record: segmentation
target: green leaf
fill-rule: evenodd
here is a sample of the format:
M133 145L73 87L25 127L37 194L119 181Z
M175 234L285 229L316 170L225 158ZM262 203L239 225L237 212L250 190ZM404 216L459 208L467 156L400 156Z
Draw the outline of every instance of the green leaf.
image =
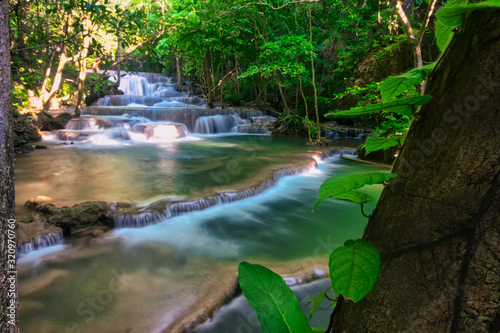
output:
M332 290L332 286L330 284L325 290L321 292L310 300L307 304L312 304L312 306L310 314L308 318L310 320L319 307L323 301L327 293L331 288ZM313 331L314 333L314 328Z
M263 266L259 265L255 265L245 262L240 262L238 270L238 280L243 292L243 294L257 314L264 332L273 333L277 332L290 333L303 333L312 332L306 318L300 308L296 296L286 284L282 277Z
M372 245L362 238L357 240L349 240L345 242L344 246L336 249L331 253L329 262L330 276L335 293L344 296L344 298L353 300L353 302L357 302L363 298L366 294L372 290L379 275L380 269L380 258L379 251Z
M325 114L328 116L340 117L343 116L355 116L372 114L380 112L393 112L401 115L405 115L409 116L413 115L415 105L427 105L430 101L431 97L427 95L422 96L410 97L398 99L394 101L369 105L364 107L350 109L350 110L333 113Z
M380 84L380 90L381 96L383 100L387 101L399 95L406 90L410 89L412 87L417 84L420 84L423 80L427 79L428 75L434 67L436 63L431 64L427 65L420 68L416 68L408 72L398 76L394 77L391 76Z
M437 20L435 26L435 35L437 44L441 52L445 52L444 51L449 44L453 36L453 29L456 27L444 25L440 20Z
M480 3L472 4L456 5L446 6L440 9L436 14L437 19L445 25L455 27L462 24L465 14L476 10L493 8L500 7L500 0L488 0Z
M395 136L387 138L382 137L378 136L370 136L372 137L368 137L365 143L366 155L374 151L383 150L402 144L403 143L406 136Z
M358 191L352 190L352 191L340 194L335 197L335 199L354 203L362 205L366 203L374 200L375 199L371 196L365 193Z
M325 330L320 328L312 328L312 332L315 333L325 333Z
M327 199L330 198L349 201L359 203L358 201L352 201L347 199L352 199L356 200L361 199L359 194L346 194L354 190L360 188L366 185L379 184L397 176L395 173L389 173L374 172L370 173L360 174L332 177L326 180L321 186L319 190L319 196L313 210L322 202ZM369 199L373 200L374 199L367 195L364 199L370 201Z

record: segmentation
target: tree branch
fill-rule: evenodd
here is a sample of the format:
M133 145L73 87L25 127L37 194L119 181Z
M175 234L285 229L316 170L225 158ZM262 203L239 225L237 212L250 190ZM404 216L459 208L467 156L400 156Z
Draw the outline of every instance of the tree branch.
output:
M213 93L226 79L236 71L236 69L233 69L233 70L227 73L218 83L212 90Z
M435 6L437 2L437 0L430 0L433 1L429 3L429 6L427 12L420 30L416 41L416 45L419 47L422 41L427 27L431 17L434 11Z

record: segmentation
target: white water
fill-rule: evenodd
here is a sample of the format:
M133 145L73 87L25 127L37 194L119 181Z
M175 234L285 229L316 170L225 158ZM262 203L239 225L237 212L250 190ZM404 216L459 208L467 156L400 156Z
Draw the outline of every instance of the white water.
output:
M139 75L127 74L121 78L119 89L123 91L126 95L119 95L107 96L98 100L95 108L84 109L81 117L70 121L64 130L55 131L44 136L44 140L52 143L110 145L130 144L136 142L167 142L182 139L190 136L191 132L197 134L225 134L229 133L270 134L266 124L276 119L264 116L260 111L254 111L239 113L234 111L222 110L209 111L204 108L205 100L196 96L191 96L186 92L175 91L175 82L170 78L158 74L144 73ZM249 119L242 119L243 115L247 115Z

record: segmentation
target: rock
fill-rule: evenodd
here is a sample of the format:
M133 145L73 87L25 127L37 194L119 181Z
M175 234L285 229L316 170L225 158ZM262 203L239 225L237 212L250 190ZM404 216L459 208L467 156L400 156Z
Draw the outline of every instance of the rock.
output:
M34 149L48 149L48 146L46 145L34 145Z
M48 205L40 206L36 210L45 216L50 224L62 228L65 236L69 235L74 232L87 228L97 226L113 226L113 219L108 216L108 209L105 202L97 201L91 201L78 204L71 207L56 207Z
M19 147L15 147L14 151L15 151L16 154L26 154L34 151L35 149L32 145L26 144Z
M45 196L38 196L34 198L30 198L25 204L26 206L30 206L35 207L45 205L54 205L54 202L52 198Z
M72 117L72 115L68 113L62 113L55 117L53 117L49 114L45 112L38 113L38 121L41 131L52 131L62 129L64 129L66 125Z
M17 222L17 236L18 246L22 246L31 243L36 243L37 239L43 239L43 238L62 233L62 229L52 225L48 224L45 219L35 216L35 222L27 223Z

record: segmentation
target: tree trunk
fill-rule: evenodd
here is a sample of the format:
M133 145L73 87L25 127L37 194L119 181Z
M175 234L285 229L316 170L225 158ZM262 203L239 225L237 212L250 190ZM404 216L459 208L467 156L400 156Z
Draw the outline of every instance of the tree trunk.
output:
M373 290L360 303L344 302L334 322L334 332L498 332L500 319L500 283L498 250L500 243L500 108L500 10L487 9L471 13L441 58L428 83L427 93L432 96L431 103L422 108L419 119L413 123L394 169L399 175L384 190L378 204L369 221L364 237L375 245L381 252L382 263L380 277Z
M50 92L42 91L39 101L39 107L45 110L50 108L51 99L55 96L56 92L59 90L62 79L62 75L64 68L66 64L72 58L67 58L63 47L59 60L59 63L52 83Z
M314 97L314 105L316 118L317 134L317 139L316 137L318 144L321 140L321 135L320 122L318 106L317 93L317 89L315 80L315 76L314 61L312 53L310 56L311 68L312 82ZM308 9L309 23L310 43L313 44L312 31L312 22L311 5L309 2Z
M224 88L224 46L222 46L221 57L220 65L221 69L220 74L221 72L220 91L220 100L221 108L224 108L224 99L223 101L224 94L223 92Z
M175 55L176 64L176 68L177 84L177 88L176 86L177 91L183 92L182 91L183 87L182 76L182 70L179 52L177 50L176 52L176 57Z
M273 77L275 78L276 84L277 84L280 97L283 103L283 106L286 114L290 114L290 110L287 103L286 98L283 91L279 77L279 73L276 72L278 71L273 71Z
M15 230L8 227L14 226L15 212L14 167L14 159L12 125L13 127L11 80L9 33L8 1L0 1L0 8L0 53L0 230L0 333L11 333L18 332L17 274L13 273L16 271L15 256L17 248L16 239L8 236L15 235ZM10 249L14 250L12 254Z
M209 51L206 51L205 56L204 66L205 68L205 77L207 93L207 105L210 109L214 107L213 100L212 81L212 77L210 72L211 70L211 59Z
M83 101L84 90L85 88L85 83L87 72L87 68L86 63L88 51L90 44L92 30L92 24L90 19L85 15L83 25L85 36L83 40L83 46L82 50L80 54L79 62L80 68L78 80L78 89L77 100L75 109L74 113L74 117L78 118L81 112L80 107Z
M47 67L44 79L42 86L40 90L41 94L40 95L37 103L39 108L43 107L43 98L42 96L47 93L46 92L48 81L49 80L52 69L53 60L57 52L53 50L51 53L48 66Z
M236 90L238 95L241 95L241 92L239 80L239 60L237 55L235 55L235 70L236 86Z

